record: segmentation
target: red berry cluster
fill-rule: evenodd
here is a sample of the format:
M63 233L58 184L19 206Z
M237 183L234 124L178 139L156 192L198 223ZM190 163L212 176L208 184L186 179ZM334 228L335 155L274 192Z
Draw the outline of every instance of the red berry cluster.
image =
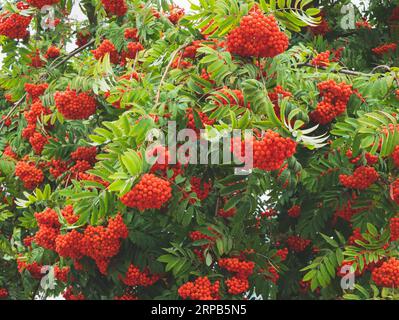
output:
M190 180L191 187L191 191L195 193L196 194L198 199L201 201L207 198L211 189L212 189L212 185L209 180L208 182L207 182L198 177L192 177Z
M145 287L153 285L157 280L158 282L159 276L157 275L150 275L148 270L141 272L139 268L136 266L132 264L131 263L127 271L125 277L121 278L122 282L127 285L130 286L140 286Z
M60 54L60 49L54 46L50 46L47 50L45 55L43 56L47 59L53 59L57 58Z
M126 28L124 31L124 35L125 39L129 40L133 40L138 41L139 39L138 34L138 30L135 28Z
M316 110L312 111L310 115L313 121L322 124L326 124L331 122L335 118L346 110L346 107L350 97L353 93L352 86L348 85L343 82L337 83L333 80L328 80L319 83L318 87L322 101L317 104Z
M236 208L232 208L226 211L222 208L220 208L218 212L218 215L224 218L228 218L234 216L236 213Z
M7 145L4 150L3 153L3 155L11 158L16 160L18 158L17 154L13 151L10 145Z
M289 42L287 35L281 31L274 16L270 15L266 17L261 10L256 6L252 8L249 14L243 17L240 22L240 26L232 30L227 37L227 50L232 53L246 57L273 57L287 50Z
M97 148L95 147L78 147L75 151L71 153L71 159L75 161L82 160L82 161L86 161L91 164L94 164L96 161L97 152Z
M326 13L322 11L321 11L319 15L321 19L321 21L315 26L313 26L309 28L312 34L316 36L317 35L325 36L325 35L331 31L331 29L328 22L326 18L325 19Z
M228 289L228 293L229 293L233 295L241 294L245 292L249 289L249 283L247 278L235 277L235 276L230 278L225 281L226 284Z
M285 261L287 257L289 252L288 248L285 248L277 250L276 255L276 256L280 257L280 261Z
M76 46L81 47L87 44L91 36L91 35L89 31L85 31L81 32L77 32Z
M393 161L395 166L398 167L399 167L399 145L397 146L396 146L392 154Z
M65 299L66 300L73 300L71 301L78 300L85 300L85 299L84 295L80 292L81 293L76 294L73 292L73 288L72 287L68 287L63 294L63 296Z
M305 250L309 245L311 242L310 240L301 238L300 236L289 236L287 239L287 243L289 248L295 252L301 252Z
M115 15L120 17L125 15L128 9L127 5L125 1L126 0L101 0L102 3L106 12L111 15Z
M199 132L201 128L198 128L195 122L193 110L192 108L188 108L186 111L187 123L187 128L191 129L199 133ZM206 125L210 125L214 124L215 120L216 119L209 119L207 115L204 113L200 111L197 111L197 113L204 128Z
M74 229L70 232L59 236L55 239L55 250L60 256L70 258L74 260L78 260L85 256L92 258L102 274L106 274L107 268L111 258L116 255L119 251L121 243L121 239L127 238L128 234L128 230L123 221L122 217L120 214L108 220L108 227L88 225L82 234Z
M26 56L30 59L30 61L29 65L33 67L34 68L40 68L44 66L45 62L41 60L40 52L37 48L34 52L32 52Z
M398 216L390 219L389 223L390 233L390 239L391 241L395 241L399 240L399 216Z
M126 293L120 296L116 296L115 295L114 300L127 300L125 301L132 300L138 300L138 297L135 295L131 293Z
M361 166L356 168L352 175L345 175L343 174L339 175L339 179L342 185L348 188L350 188L362 190L366 189L371 185L376 182L379 177L378 173L373 167Z
M220 300L219 293L220 282L216 280L213 285L207 277L199 277L193 282L188 282L179 287L178 293L183 299L200 300Z
M271 130L267 130L265 134L261 140L253 139L253 164L254 168L258 168L267 171L271 171L279 169L283 165L284 161L294 155L296 148L296 144L292 139L286 138L281 137L278 133ZM245 147L241 147L242 151L245 151Z
M327 51L319 53L311 60L310 64L317 67L327 67L330 63L330 53L331 53L328 49Z
M26 0L26 2L30 4L30 5L39 9L40 9L45 6L51 6L58 3L61 0Z
M56 179L68 170L68 162L65 161L52 159L52 160L48 162L49 170L50 174Z
M61 210L61 214L64 218L68 224L72 225L78 221L79 217L79 216L75 214L74 210L72 205L67 205Z
M375 268L372 272L372 279L377 286L391 288L399 288L399 260L395 258L391 258L385 262L379 267Z
M37 84L25 83L24 86L24 88L27 94L27 98L32 100L32 102L36 102L39 98L45 91L48 87L48 85L47 83Z
M110 62L114 64L118 64L120 58L117 50L112 42L106 39L100 45L97 49L91 51L93 54L96 60L100 60L107 54L109 54L110 58Z
M219 90L219 91L221 95L216 94L217 99L216 104L218 105L222 105L237 106L245 108L245 107L249 109L250 105L249 101L245 106L245 103L244 96L242 91L237 89L229 89L226 87L222 88L224 89ZM227 97L227 101L225 97Z
M60 268L57 264L54 268L54 274L55 278L61 282L62 282L66 283L68 280L68 276L70 271L70 267L67 266L65 267Z
M29 189L33 189L43 182L44 178L44 175L41 169L38 168L32 163L27 162L23 161L18 161L15 167L15 174L23 183L25 188Z
M219 262L218 263L219 267L225 269L230 272L235 273L237 277L243 278L247 278L253 273L255 265L254 262L250 261L244 261L237 258L222 258L217 261Z
M42 278L43 274L42 273L42 266L40 265L35 261L31 263L28 263L20 258L18 258L17 261L17 268L19 273L21 273L25 270L27 270L33 278L38 280Z
M366 18L364 18L361 20L356 22L355 25L357 29L367 29L371 30L372 28L371 24L368 22Z
M122 64L124 64L126 60L126 58L131 59L135 59L138 53L144 49L143 45L139 42L129 42L127 45L127 50L122 52L121 61L122 59Z
M288 210L288 216L295 218L298 218L300 215L301 211L301 207L299 205L295 205L293 206L289 209Z
M32 148L36 154L40 155L42 152L44 147L48 142L48 137L41 134L37 132L35 132L29 139L29 143L31 144Z
M193 231L189 233L189 238L193 241L203 240L204 239L209 240L209 243L205 244L200 247L200 249L195 249L193 250L194 252L197 256L200 261L204 261L204 251L215 243L217 235L217 233L210 227L208 227L208 230L215 234L215 237L207 235L199 231Z
M32 16L27 16L16 13L3 12L5 13L0 14L0 35L3 35L11 39L24 39L29 33L28 28L30 23L32 19ZM22 8L25 9L27 8Z
M58 215L56 211L52 209L48 208L42 212L34 214L38 225L39 229L35 235L34 238L35 243L44 248L51 250L55 250L55 241L57 237L60 233L60 228L61 226L58 219Z
M54 98L57 109L66 119L71 120L77 120L86 119L90 116L95 113L97 105L95 98L88 94L89 93L82 92L78 94L75 90L67 90L63 92L56 92Z
M7 289L5 288L0 288L0 299L2 299L7 298L9 294Z
M172 22L173 24L177 24L183 16L184 16L185 12L184 8L181 8L175 5L171 5L169 9L169 15L167 16L171 23Z
M159 178L152 174L144 174L139 182L127 193L121 197L121 202L129 207L136 208L141 211L148 209L160 209L172 196L172 189L169 181Z
M387 43L372 49L372 51L374 54L382 56L382 55L389 54L395 52L397 48L397 44L395 43Z

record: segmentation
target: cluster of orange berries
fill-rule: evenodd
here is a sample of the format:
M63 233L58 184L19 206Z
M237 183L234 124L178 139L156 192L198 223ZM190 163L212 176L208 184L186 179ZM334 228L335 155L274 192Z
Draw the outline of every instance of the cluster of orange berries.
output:
M60 233L60 229L61 225L59 221L57 212L53 209L47 208L43 212L35 213L34 215L36 219L39 229L36 233L34 237L34 242L38 245L44 248L51 250L55 250L55 242L57 237Z
M351 85L348 85L343 82L337 83L333 80L329 80L318 83L318 89L322 98L322 102L319 102L315 110L311 112L310 116L312 120L316 122L324 125L329 123L339 115L343 113L346 109L346 107L350 97L353 93Z
M288 248L284 248L277 250L276 255L276 256L280 257L280 261L285 261L287 257L289 252Z
M127 45L127 50L122 51L121 55L120 55L112 42L106 39L94 50L91 50L96 60L100 60L107 54L109 54L110 62L114 64L118 64L120 62L122 66L126 63L126 59L134 59L139 51L145 50L143 46L140 42L136 41L130 42ZM137 32L129 31L134 29L125 29L125 36L132 37L137 37Z
M91 36L91 33L88 31L79 31L78 33L77 31L76 45L79 47L81 47L87 44Z
M215 243L217 234L211 227L207 227L209 231L215 234L215 236L211 236L203 233L199 231L193 231L189 233L189 238L193 241L203 240L204 239L209 240L209 243L201 245L199 249L194 249L193 251L197 256L200 261L204 261L204 251Z
M199 133L199 132L201 128L198 128L195 122L193 109L192 108L188 108L186 111L187 123L187 128L191 129ZM210 125L214 124L215 120L213 119L209 119L207 115L204 113L200 111L197 111L197 113L203 126Z
M150 275L148 270L141 272L139 268L136 266L132 264L131 263L126 273L125 277L121 278L122 282L127 285L130 286L140 286L145 287L153 285L155 282L159 280L159 275Z
M124 38L127 40L131 39L137 41L139 40L138 33L138 32L137 28L126 28L124 31Z
M301 211L301 207L299 205L295 205L293 206L289 209L288 210L288 216L295 218L298 218L300 215Z
M33 278L38 280L42 278L43 274L42 273L42 266L40 265L35 261L31 263L28 263L20 258L17 258L17 268L19 273L21 273L25 270L27 270Z
M252 261L247 261L241 260L237 258L223 258L218 261L219 267L225 269L230 272L235 273L235 275L225 281L227 288L229 293L233 295L241 294L247 291L249 287L248 277L253 273L255 265Z
M368 30L372 29L372 27L370 23L364 18L361 20L356 22L355 25L357 29L370 29Z
M160 209L163 205L167 203L172 196L172 189L169 181L159 178L152 174L144 174L139 182L127 193L121 197L121 202L125 205L132 208L136 208L141 211L148 209Z
M125 15L128 9L127 5L125 1L126 0L101 0L102 3L106 12L111 15L115 15L120 17Z
M395 241L399 240L399 216L398 216L390 219L389 223L390 233L390 239L391 241Z
M366 189L371 185L376 182L379 177L378 172L372 167L364 166L360 166L354 170L353 175L347 175L343 174L339 175L339 179L342 185L348 188L350 188L362 190Z
M177 24L180 20L185 14L185 12L184 8L181 8L175 5L171 5L169 9L169 13L167 17L168 17L169 21L174 24Z
M75 160L76 161L80 160L82 161L86 161L91 164L94 164L96 161L97 152L97 148L95 147L78 147L75 151L71 153L71 159Z
M397 48L397 44L395 43L387 43L372 49L372 52L377 55L382 55L391 53L395 52Z
M87 226L83 233L79 233L75 229L68 233L57 236L55 240L55 251L62 257L70 258L74 260L78 260L85 256L92 258L102 274L106 274L110 259L118 253L121 245L121 239L127 238L128 234L128 230L123 221L122 216L119 214L114 217L109 219L107 227L99 226Z
M267 130L265 134L261 140L253 139L253 164L254 168L258 168L266 171L270 171L277 170L283 165L284 161L294 155L296 148L296 144L292 139L286 138L281 137L278 133L271 130ZM241 147L241 152L245 151L245 147ZM238 148L233 148L236 150Z
M85 300L85 296L80 292L76 294L73 292L73 288L72 287L68 287L63 294L63 296L65 299L66 300L73 300L71 301L78 300Z
M33 101L31 102L36 102L39 98L40 96L44 94L45 90L48 88L48 84L46 83L39 84L25 83L24 86L24 88L27 94L27 99L31 99Z
M30 4L30 5L39 9L40 9L45 6L50 6L58 3L61 0L26 0L26 2Z
M244 96L242 91L237 89L229 89L226 87L222 88L224 89L219 90L219 91L221 95L217 94L217 98L216 103L218 105L223 105L238 106L244 108L250 108L250 103L245 104Z
M295 252L302 252L308 247L311 242L310 240L301 238L302 237L293 235L288 237L287 240L288 247Z
M68 280L68 276L70 272L70 267L67 266L60 268L57 264L54 268L54 273L55 279L59 280L58 281L66 283Z
M7 298L9 294L7 289L5 288L0 288L0 299L2 299Z
M201 201L207 198L211 189L212 189L212 185L210 181L203 181L201 178L197 177L192 177L190 180L191 187L191 191L194 192L197 196L197 198Z
M36 132L37 122L43 115L47 115L51 113L51 111L43 106L40 100L36 100L36 102L32 103L27 111L24 112L24 116L27 122L27 127L23 129L22 133L22 137L29 140L37 133L41 136L41 133ZM31 145L36 145L39 140L43 141L43 139L37 135L30 141ZM40 150L40 146L36 149ZM42 153L41 152L36 153Z
M32 136L29 139L29 143L31 144L32 148L36 154L40 155L42 152L44 148L44 147L48 142L48 138L47 136L43 136L41 133L35 132L34 132Z
M390 258L389 260L383 263L380 267L376 268L372 271L372 279L375 283L378 286L390 288L399 288L399 260L394 258Z
M33 163L22 161L20 161L16 164L15 169L15 174L23 183L25 188L29 189L33 189L43 182L44 178L44 175L41 169L37 168Z
M86 119L95 113L97 105L95 98L88 94L84 92L78 93L74 90L67 89L66 91L62 92L56 92L54 96L56 108L66 119L71 120L79 120Z
M100 60L101 59L107 54L109 54L111 64L112 63L117 64L119 61L119 55L117 50L112 42L106 39L94 50L91 50L96 60Z
M47 59L53 59L57 58L60 54L60 49L54 46L50 46L47 50L45 55L43 56Z
M399 167L399 145L397 146L396 146L392 154L392 158L395 166L398 167Z
M3 12L5 13L0 14L0 35L3 35L11 39L24 39L29 33L28 28L30 23L32 19L32 16L27 16L16 13ZM18 2L16 7L20 10L23 10L29 7L22 2Z
M250 10L249 14L243 17L240 22L240 26L232 30L227 37L227 50L232 53L246 57L273 57L287 50L289 42L287 35L281 31L274 16L270 15L266 17L257 5Z
M379 157L368 152L365 153L365 158L367 162L368 165L372 165L378 162ZM357 157L353 157L353 155L352 150L348 149L346 153L346 155L351 163L353 164L357 164L361 159L361 155L360 153Z
M207 277L199 277L193 282L188 282L179 287L178 293L183 299L200 300L220 300L219 293L220 281L215 281L213 285Z
M328 49L327 51L319 53L311 60L310 64L317 67L327 67L330 63L330 55L331 53Z

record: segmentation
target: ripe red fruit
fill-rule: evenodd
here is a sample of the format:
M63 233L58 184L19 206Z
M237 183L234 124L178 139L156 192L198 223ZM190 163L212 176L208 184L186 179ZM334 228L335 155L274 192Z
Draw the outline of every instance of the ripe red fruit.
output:
M253 137L251 141L247 141L247 143L252 143L253 151L253 167L268 171L278 170L283 165L284 161L294 155L296 148L296 143L290 139L281 137L278 133L268 130L260 141ZM233 141L233 152L237 155L239 149L241 152L241 156L245 155L245 146L244 142L238 141ZM239 143L241 143L241 148L239 144Z
M79 160L83 160L89 162L87 163L93 164L96 162L97 150L97 148L95 147L78 147L75 151L71 153L71 159L75 160L75 161Z
M0 299L2 299L7 298L9 294L7 289L5 288L0 288Z
M362 190L366 189L372 184L378 180L379 174L373 167L361 166L356 168L353 175L345 175L343 174L339 175L339 180L345 187L350 188Z
M184 16L185 12L184 8L181 8L175 5L171 5L169 9L169 13L168 18L173 24L177 24L183 16Z
M292 95L292 93L288 91L284 90L283 86L277 85L272 91L268 92L268 96L274 106L274 109L278 117L280 117L280 111L279 104L279 100L287 97L291 97Z
M330 54L331 53L328 49L327 51L319 53L311 60L310 64L317 67L327 67L330 63L330 58L329 60Z
M73 224L79 220L79 216L75 214L74 210L72 205L66 205L61 211L61 215L64 217L68 224L72 225Z
M39 120L40 119L42 115L46 115L51 113L51 111L43 106L40 100L38 100L32 104L29 109L29 110L24 112L24 116L28 124L28 125L32 125L36 126L37 120Z
M56 92L54 97L56 106L58 111L68 120L80 120L89 118L93 114L95 113L97 104L95 98L88 94L84 92L78 93L74 90L67 89L66 91L62 92Z
M392 154L392 156L395 167L399 167L399 145L397 146L396 146Z
M218 260L218 263L219 267L225 269L230 272L235 273L238 277L242 278L246 278L252 274L255 266L254 262L250 261L244 261L237 258L223 258Z
M16 164L15 169L15 175L24 183L24 187L28 189L33 189L43 182L44 178L44 176L43 172L32 163L24 162L25 161L20 161Z
M138 36L138 30L135 28L126 28L124 31L124 35L125 39L129 40L133 40L138 41L139 37Z
M119 55L117 50L112 42L108 40L104 40L97 49L91 51L93 54L96 60L100 60L107 54L109 54L111 64L112 63L117 64L119 61Z
M106 12L110 15L123 16L125 15L128 9L127 5L125 1L126 0L101 0L102 3Z
M206 277L199 277L193 282L188 282L179 287L178 293L183 299L200 300L220 300L219 294L219 290L220 282L215 280L215 284L211 284L210 280Z
M227 50L232 53L246 57L273 57L287 50L289 42L288 38L284 32L281 32L276 20L272 15L265 16L259 8L253 7L248 15L243 17L240 22L240 26L232 30L227 37Z
M192 108L188 108L186 111L186 116L188 121L187 124L187 128L191 129L199 133L201 129L205 128L206 125L211 125L216 121L213 119L209 119L207 115L204 113L200 111L197 111L197 113L203 126L204 127L200 128L198 128L195 122L193 109Z
M11 39L24 39L30 32L27 30L32 19L32 16L27 16L21 15L17 13L3 12L5 13L0 14L0 35L3 35ZM27 9L25 5L20 6L20 10ZM17 5L22 4L24 3L20 2Z
M152 174L144 174L139 182L127 193L121 197L121 202L127 206L132 208L136 208L141 211L148 209L160 209L164 204L168 202L172 195L172 190L171 186L169 182L163 179L159 178Z
M354 93L351 86L346 84L342 82L338 84L333 80L328 80L319 83L318 87L322 101L318 103L316 109L310 113L311 119L316 122L321 124L325 124L329 123L339 115L345 112L347 104L351 95Z
M32 102L36 102L41 95L43 95L43 94L48 87L48 85L47 83L37 84L25 83L24 86L24 88L27 94L27 99L31 98Z
M65 267L60 268L57 264L54 268L54 273L55 279L59 280L58 281L66 283L68 280L68 276L70 271L70 267L67 266Z
M389 54L395 52L397 48L397 44L395 43L387 43L372 49L372 52L376 54L377 55L381 56L387 54Z
M43 56L47 59L53 59L57 58L60 54L60 49L54 46L50 46L47 50L45 55Z
M190 180L191 187L191 191L195 193L196 193L198 199L201 201L207 198L212 187L211 183L209 181L207 182L198 177L192 177Z
M301 207L299 205L295 205L291 207L288 211L288 216L295 218L299 217L301 212Z
M58 3L61 0L26 0L26 2L30 4L30 5L39 9L40 9L45 6L51 6Z
M88 31L85 31L81 32L77 32L76 46L77 45L79 47L83 46L87 44L91 36L90 32Z
M389 223L390 235L390 239L391 241L395 241L399 240L399 216L398 216L390 219Z
M44 147L48 142L48 137L44 136L41 134L37 132L35 132L29 139L29 143L31 144L32 148L36 154L40 155L42 152Z
M399 288L399 260L395 258L391 258L385 262L379 267L375 268L372 272L372 279L377 286L391 288Z
M136 287L137 286L141 286L145 287L153 285L157 280L158 282L159 276L157 275L150 275L148 270L141 272L139 268L132 264L131 263L125 276L126 277L121 278L122 282L127 285Z
M249 284L248 279L244 278L237 277L234 277L227 279L225 282L227 286L228 290L228 294L229 293L233 295L241 294L245 292L249 289Z
M301 238L302 237L296 236L291 236L287 238L287 243L289 248L295 252L301 252L305 250L309 245L311 242L310 240Z

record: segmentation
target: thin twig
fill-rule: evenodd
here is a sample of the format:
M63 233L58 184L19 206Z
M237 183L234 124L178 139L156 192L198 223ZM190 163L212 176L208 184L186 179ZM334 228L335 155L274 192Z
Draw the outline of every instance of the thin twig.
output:
M374 74L369 73L364 73L356 71L349 70L345 69L340 69L342 70L328 70L329 71L333 73L340 73L355 76L370 76ZM326 67L316 67L309 63L301 63L296 65L298 66L296 67L310 67L319 69L323 70L327 70L327 69Z

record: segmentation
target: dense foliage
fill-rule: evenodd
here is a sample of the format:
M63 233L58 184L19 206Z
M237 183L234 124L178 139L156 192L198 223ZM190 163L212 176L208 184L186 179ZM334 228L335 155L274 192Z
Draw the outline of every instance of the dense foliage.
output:
M7 2L0 13L0 44L4 56L0 77L0 291L0 299L23 299L62 295L67 299L246 299L399 299L399 215L399 150L397 41L395 31L399 21L399 11L393 1L372 1L367 11L354 10L355 30L344 30L340 24L341 8L350 1L285 0L281 1L202 0L188 13L167 1L114 0L79 0L85 19L79 22L69 18L73 0L29 0L16 3ZM174 149L185 145L183 140L174 144L154 146L148 135L158 130L170 139L169 122L174 120L178 130L191 127L198 139L189 143L191 147L235 129L249 129L252 134L230 140L235 163L211 162L211 149L205 156L208 164L147 162L146 154L169 160L174 159ZM243 151L232 148L244 145L253 147L253 169L247 174L236 174ZM213 150L222 150L227 142L220 139ZM54 9L54 20L50 10L40 10L45 4ZM346 286L354 276L354 287ZM74 42L77 49L66 51Z

